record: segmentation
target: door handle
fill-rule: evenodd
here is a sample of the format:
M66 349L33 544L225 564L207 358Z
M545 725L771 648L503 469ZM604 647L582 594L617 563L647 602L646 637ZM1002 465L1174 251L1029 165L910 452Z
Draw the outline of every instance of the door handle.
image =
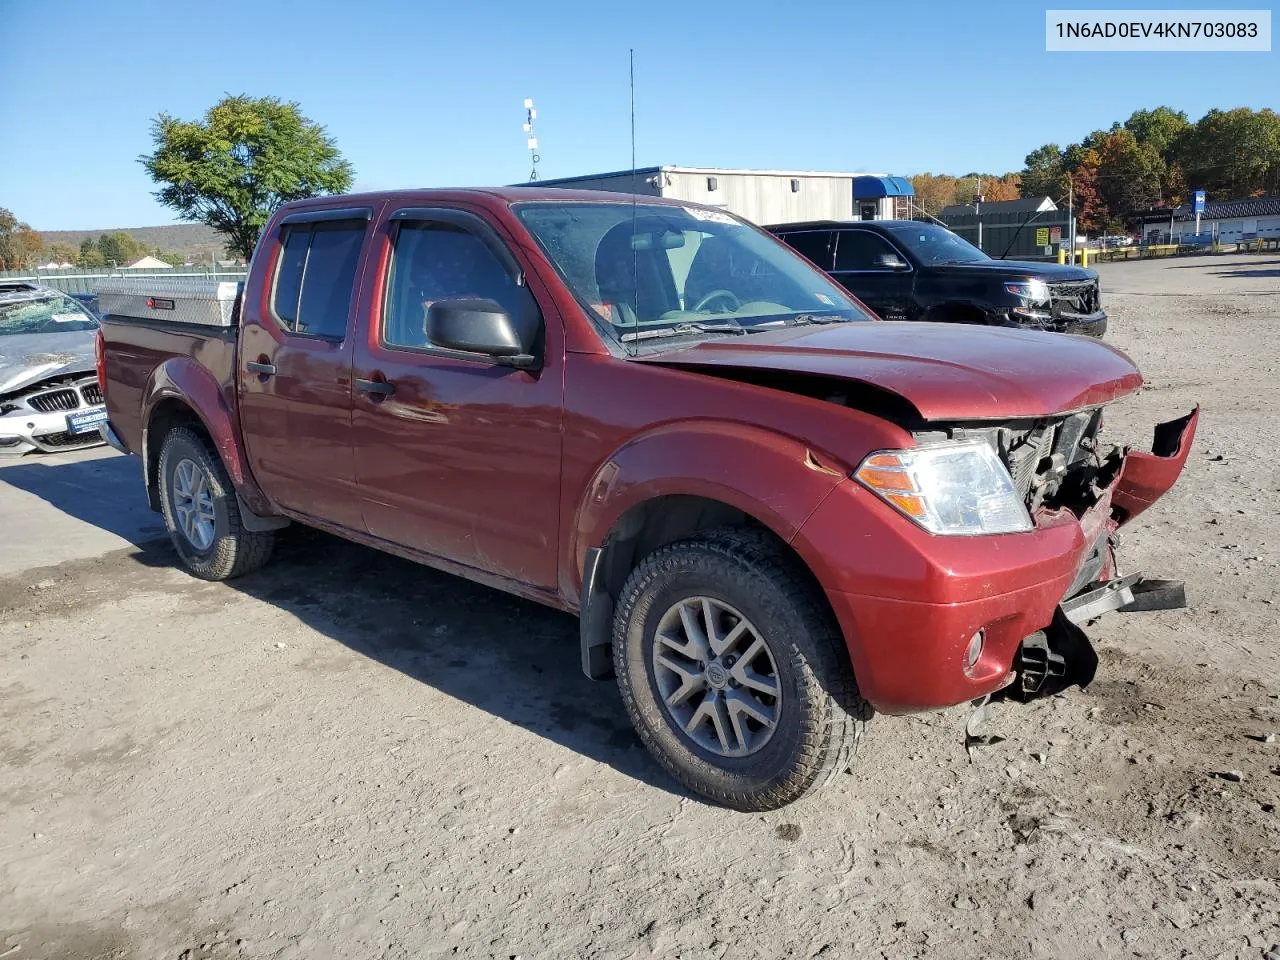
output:
M394 384L382 379L368 379L356 378L354 381L356 389L371 395L372 399L376 400L390 396L395 392Z
M245 364L248 370L261 376L268 377L276 374L276 368L274 364L268 362L258 361L249 361Z

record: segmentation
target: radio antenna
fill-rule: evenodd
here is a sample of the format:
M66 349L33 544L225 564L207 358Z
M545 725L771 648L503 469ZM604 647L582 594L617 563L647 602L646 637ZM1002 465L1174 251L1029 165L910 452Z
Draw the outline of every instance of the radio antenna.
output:
M532 98L524 98L523 105L526 110L526 121L523 125L523 129L527 136L527 146L529 150L531 159L531 171L529 177L529 182L536 182L539 178L537 167L541 156L537 153L538 143L535 133L534 124L537 114Z
M632 204L632 225L631 244L633 264L633 295L635 299L634 310L635 323L638 330L640 307L638 285L638 255L636 244L638 185L636 162L634 48L629 48L630 129L631 147L631 182Z

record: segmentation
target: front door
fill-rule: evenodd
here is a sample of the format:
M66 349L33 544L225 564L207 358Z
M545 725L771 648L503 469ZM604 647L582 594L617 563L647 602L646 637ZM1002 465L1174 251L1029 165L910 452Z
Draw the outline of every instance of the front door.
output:
M912 295L914 274L905 256L881 236L866 229L845 229L836 232L833 277L885 320L915 319Z
M361 312L369 318L369 336L362 338L354 357L356 468L367 529L374 535L409 548L538 587L553 588L557 582L562 402L563 331L547 296L540 307L504 241L479 217L458 209L431 208L391 211L377 233L384 273ZM491 299L510 312L543 309L542 367L531 371L496 365L487 358L440 348L429 342L425 327L426 309L433 301L465 298Z
M351 416L352 313L371 209L310 211L284 218L275 237L264 240L264 249L273 251L269 291L263 296L245 296L238 354L239 409L250 466L257 482L273 501L289 510L358 530L364 527L355 481Z

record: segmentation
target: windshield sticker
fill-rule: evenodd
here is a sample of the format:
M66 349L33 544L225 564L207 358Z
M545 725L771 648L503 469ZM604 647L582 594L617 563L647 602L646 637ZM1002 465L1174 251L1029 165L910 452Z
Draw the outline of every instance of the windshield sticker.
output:
M816 299L825 304L832 306L836 305L834 300L827 295L819 292L815 292L814 295Z
M687 207L683 209L693 218L702 221L720 223L731 225L735 225L737 222L734 218L727 214L717 210Z
M58 323L73 322L79 322L86 319L83 314L71 313L56 313L51 316L51 320Z

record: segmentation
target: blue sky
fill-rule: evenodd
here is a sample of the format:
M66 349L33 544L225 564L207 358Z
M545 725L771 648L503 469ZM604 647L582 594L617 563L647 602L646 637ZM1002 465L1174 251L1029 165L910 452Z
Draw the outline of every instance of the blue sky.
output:
M0 130L0 204L40 229L91 229L173 222L135 158L150 148L149 123L159 111L194 119L227 92L290 98L328 129L355 168L357 189L509 183L528 176L521 100L536 98L542 173L546 178L629 167L627 49L636 48L638 164L886 171L897 174L1019 169L1027 152L1048 141L1071 142L1140 108L1166 103L1196 118L1210 107L1280 107L1280 53L1045 53L1043 5L1024 2L860 4L827 0L715 3L420 2L178 3L0 0Z

